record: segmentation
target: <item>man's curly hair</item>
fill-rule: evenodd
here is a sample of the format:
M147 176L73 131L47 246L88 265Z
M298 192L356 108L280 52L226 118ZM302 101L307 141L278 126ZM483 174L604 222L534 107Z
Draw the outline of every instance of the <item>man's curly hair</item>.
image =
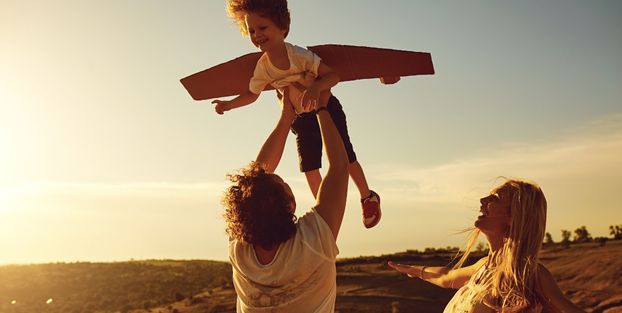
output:
M296 230L296 217L292 211L291 206L294 199L287 193L275 174L268 173L257 162L252 162L248 167L241 169L240 173L227 175L228 179L234 184L225 191L222 202L226 209L224 216L227 223L226 233L232 238L268 249L287 240L292 237Z
M238 25L240 32L247 37L249 34L245 21L245 16L249 13L257 13L273 21L278 28L286 30L285 36L286 38L290 27L290 13L288 7L287 0L227 0L226 8L228 16L234 20Z

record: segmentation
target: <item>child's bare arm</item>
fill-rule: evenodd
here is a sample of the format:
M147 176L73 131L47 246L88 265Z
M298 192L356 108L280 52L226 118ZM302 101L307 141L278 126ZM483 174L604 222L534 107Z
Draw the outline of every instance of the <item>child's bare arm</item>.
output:
M250 91L246 91L248 92L243 93L231 100L220 100L218 99L211 102L216 104L215 109L216 113L221 114L232 109L238 108L252 103L256 101L260 94L256 94Z
M338 74L332 70L329 66L322 62L319 66L318 71L318 78L309 86L304 94L302 101L303 108L308 109L315 105L317 105L320 94L324 91L328 90L337 84L340 80Z

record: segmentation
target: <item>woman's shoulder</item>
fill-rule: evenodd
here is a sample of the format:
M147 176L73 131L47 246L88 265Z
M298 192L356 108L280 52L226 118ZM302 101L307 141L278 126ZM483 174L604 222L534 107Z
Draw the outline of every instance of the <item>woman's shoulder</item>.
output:
M536 276L539 278L537 279L543 281L550 280L554 281L554 278L552 274L545 265L539 262L538 262L536 270Z
M475 272L484 269L490 268L490 266L488 266L488 262L489 258L488 256L484 256L468 267L470 268Z

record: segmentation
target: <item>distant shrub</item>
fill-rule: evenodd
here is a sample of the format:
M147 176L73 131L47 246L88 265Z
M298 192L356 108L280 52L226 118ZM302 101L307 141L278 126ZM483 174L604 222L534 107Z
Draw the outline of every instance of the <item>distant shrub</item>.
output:
M595 237L597 238L593 238L595 239L593 240L597 242L599 246L605 246L606 242L607 242L608 238L604 237Z
M554 239L553 241L552 235L548 232L545 233L544 245L547 246L551 246L555 244Z
M586 228L586 226L581 226L583 227L578 228L574 231L575 235L573 241L579 243L590 242L592 239L591 235Z
M561 230L562 234L562 239L561 243L562 247L567 248L569 248L570 244L570 238L571 234L570 231L566 230Z
M428 254L432 254L437 252L437 248L427 247L424 249L424 253Z
M622 224L620 225L613 225L609 226L610 234L611 235L612 235L615 240L621 240L622 238Z

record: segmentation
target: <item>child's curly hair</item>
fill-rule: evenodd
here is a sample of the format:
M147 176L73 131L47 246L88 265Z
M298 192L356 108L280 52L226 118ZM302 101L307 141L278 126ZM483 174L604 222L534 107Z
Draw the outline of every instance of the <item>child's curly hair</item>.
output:
M285 37L287 37L290 25L290 14L288 7L287 0L227 0L226 10L228 15L238 24L240 31L243 35L248 36L249 34L245 21L245 15L249 13L257 13L273 21L278 28L286 30Z
M248 167L241 169L239 174L227 174L228 179L234 184L225 191L222 202L226 209L224 216L227 223L226 233L232 238L269 249L275 244L279 244L286 241L293 236L296 230L296 217L291 208L293 200L285 190L282 184L277 180L278 176L267 172L257 162L252 162Z

